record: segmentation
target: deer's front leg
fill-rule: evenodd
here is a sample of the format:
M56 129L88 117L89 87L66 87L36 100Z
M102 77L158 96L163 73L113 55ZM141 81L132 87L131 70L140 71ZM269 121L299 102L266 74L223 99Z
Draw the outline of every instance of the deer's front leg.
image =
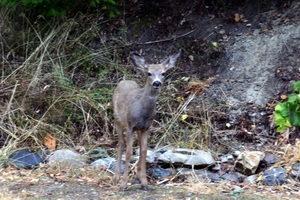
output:
M128 130L126 136L126 157L124 173L121 185L120 186L120 190L124 190L126 188L128 181L129 165L130 159L131 161L132 151L133 138L133 134L132 130Z
M139 138L140 150L140 154L138 166L138 174L142 187L142 189L147 190L148 190L148 184L146 172L146 158L147 156L148 144L149 130L148 130L144 132L139 132Z

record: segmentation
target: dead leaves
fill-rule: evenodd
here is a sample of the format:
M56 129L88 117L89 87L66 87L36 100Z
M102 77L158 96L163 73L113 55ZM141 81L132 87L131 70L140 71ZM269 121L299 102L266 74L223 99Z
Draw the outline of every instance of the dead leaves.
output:
M245 23L248 22L248 21L243 14L235 13L234 16L234 21L237 22L241 22Z
M204 81L194 80L190 81L187 86L184 92L186 95L195 94L196 96L202 94L202 93L208 85L212 83L215 79L216 78L208 78L208 79Z
M49 134L48 133L45 137L45 139L44 143L47 148L51 150L55 150L56 148L56 139L52 136Z

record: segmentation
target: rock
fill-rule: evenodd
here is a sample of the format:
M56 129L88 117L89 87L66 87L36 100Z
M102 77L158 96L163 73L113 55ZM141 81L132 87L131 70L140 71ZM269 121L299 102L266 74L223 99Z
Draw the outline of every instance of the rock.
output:
M176 173L179 175L194 177L196 176L198 181L205 181L210 180L214 182L223 182L224 180L218 173L214 173L210 171L206 170L199 170L183 168L177 169L178 172Z
M291 173L293 177L297 179L299 182L300 180L300 162L296 163L292 165L292 169Z
M221 176L225 181L232 181L238 183L242 181L242 180L236 172L228 172L230 173L226 173Z
M263 160L265 161L265 162L267 166L268 167L272 166L274 164L280 161L280 158L277 156L273 154L268 154L266 155L265 156Z
M88 153L89 157L94 160L100 159L101 158L105 158L109 157L108 154L107 150L102 148L97 148L90 150Z
M250 151L248 152L244 152L239 155L235 163L235 166L236 170L246 175L250 175L255 173L257 169L260 162L264 157L265 154L263 152L257 151Z
M221 157L221 162L224 163L228 163L233 164L235 160L233 156L234 155L225 155Z
M161 154L160 152L154 152L150 150L147 150L147 157L146 159L147 163L154 163ZM136 155L138 155L139 157L140 151L139 147L136 151Z
M221 171L221 166L220 162L216 162L214 166L213 166L211 170L215 172L219 171L220 169Z
M164 153L158 157L158 160L167 163L172 163L188 165L202 166L206 166L211 165L215 163L215 161L209 152L208 152L201 150L196 150L179 148L174 150L169 150Z
M245 178L243 182L246 184L256 184L258 176L259 175L254 174L256 175L252 175Z
M51 166L70 167L75 168L84 166L86 162L86 159L80 155L71 151L72 150L63 149L65 150L58 150L53 153L49 158L49 162L50 166Z
M32 153L28 150L26 149L22 149L24 150L19 150L14 152L10 155L8 159L10 163L19 168L29 169L36 168L38 167L40 163L43 163L43 160L38 153Z
M234 156L237 157L241 154L241 151L235 150L233 153Z
M156 168L151 168L147 170L147 174L151 177L155 179L163 179L167 177L172 176L172 174L173 174L171 169L164 169L159 166Z
M293 163L292 168L293 170L300 171L300 162L298 162L294 164Z
M265 34L260 34L260 29L255 29L253 24L253 33L250 37L246 34L238 37L233 36L234 42L226 46L224 56L217 72L219 75L213 84L199 97L208 102L220 102L224 100L220 96L225 95L229 98L225 99L232 105L229 115L232 122L239 118L239 114L244 113L245 108L252 106L248 103L264 107L267 103L278 95L278 91L284 90L288 81L293 80L293 75L297 73L299 67L296 61L300 42L295 34L300 32L300 27L293 24L285 23L284 25L272 27L271 31ZM299 17L299 2L294 1L292 7L278 19L278 23L282 23L283 17L288 12ZM232 81L225 81L235 79L242 79L243 83ZM269 15L269 12L261 15ZM285 45L289 44L288 49Z
M116 159L114 158L101 158L103 159L99 159L91 163L90 165L94 167L97 167L101 169L108 169L112 172L114 172L116 168ZM122 174L124 173L125 163L124 161L121 161L121 165L120 172Z
M267 185L272 186L277 185L281 185L286 182L287 173L285 169L280 167L276 167L269 170L264 171L262 178L262 182Z

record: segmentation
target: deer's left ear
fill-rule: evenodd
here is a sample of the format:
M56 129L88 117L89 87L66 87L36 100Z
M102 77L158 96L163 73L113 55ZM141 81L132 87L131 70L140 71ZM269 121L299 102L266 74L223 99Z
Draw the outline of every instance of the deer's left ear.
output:
M167 70L174 67L177 60L181 53L181 48L178 52L178 53L172 55L162 62L162 63L165 67Z

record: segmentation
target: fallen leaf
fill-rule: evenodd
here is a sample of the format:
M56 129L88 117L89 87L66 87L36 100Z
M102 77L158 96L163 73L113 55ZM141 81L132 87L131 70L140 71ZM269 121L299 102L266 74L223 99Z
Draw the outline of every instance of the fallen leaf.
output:
M49 134L48 133L45 137L45 141L44 142L45 146L51 150L55 150L56 148L56 139L52 136Z
M287 98L287 96L283 94L281 96L280 94L280 98L283 100L286 100Z
M190 55L188 56L191 61L195 60L194 59L194 56L192 55Z
M185 101L183 97L179 96L181 97L177 97L177 101L181 103L183 103Z
M212 42L212 44L214 47L218 47L218 43L216 42Z
M240 20L240 14L239 13L235 13L234 16L234 18L235 22L239 22Z
M188 117L188 115L184 114L181 116L181 118L183 121L187 119Z

